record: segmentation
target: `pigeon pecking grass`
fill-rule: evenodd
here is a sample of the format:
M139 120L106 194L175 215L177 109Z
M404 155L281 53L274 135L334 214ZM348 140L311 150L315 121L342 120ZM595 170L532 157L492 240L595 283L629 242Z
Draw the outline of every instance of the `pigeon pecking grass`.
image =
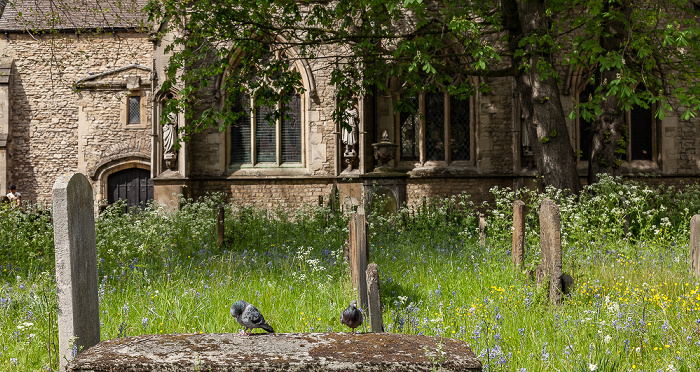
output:
M238 323L245 328L243 332L247 335L251 334L253 329L260 328L270 333L274 333L273 328L267 324L263 316L256 307L242 300L238 300L230 308L230 315L235 318ZM250 334L248 331L250 328Z
M351 331L354 335L355 333L354 329L360 326L363 322L363 315L360 309L357 308L357 300L352 300L347 308L342 312L341 317L341 322L351 328Z

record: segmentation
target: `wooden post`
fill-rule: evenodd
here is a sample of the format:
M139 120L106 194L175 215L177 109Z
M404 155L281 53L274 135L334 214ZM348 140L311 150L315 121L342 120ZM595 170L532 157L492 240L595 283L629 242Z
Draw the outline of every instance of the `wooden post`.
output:
M560 304L562 297L562 262L561 239L561 226L559 208L551 199L543 199L540 208L540 230L541 262L537 275L538 285L541 285L543 280L548 276L550 285L549 298L552 303Z
M481 245L485 247L486 241L486 223L485 216L481 215L479 215L479 240Z
M225 215L223 206L219 206L218 210L217 227L217 241L219 247L223 244L224 238Z
M349 257L352 283L358 291L359 303L359 307L366 308L367 298L366 272L369 254L367 235L368 227L364 210L361 205L355 214L351 219L349 225L350 229L350 242Z
M384 332L383 323L380 292L378 268L376 263L372 263L368 265L366 272L367 288L368 297L367 302L370 326L370 331L375 333Z
M515 268L521 269L523 264L524 258L525 226L526 217L525 210L525 203L520 200L515 200L513 208L513 224L512 247L511 255L512 257L512 262Z
M690 224L690 242L689 240L690 249L689 254L691 262L691 270L695 276L700 276L700 214L692 216Z
M100 335L97 266L93 195L92 188L87 178L78 172L61 176L55 182L52 191L55 257L58 305L58 328L60 369L64 370L67 363L75 357L77 353L99 343Z

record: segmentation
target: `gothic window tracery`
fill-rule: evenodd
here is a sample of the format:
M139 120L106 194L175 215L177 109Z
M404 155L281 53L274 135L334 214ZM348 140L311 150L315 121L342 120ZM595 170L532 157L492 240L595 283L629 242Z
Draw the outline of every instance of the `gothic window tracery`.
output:
M256 94L249 89L244 93L240 94L233 109L240 114L238 121L229 127L230 148L229 155L229 166L299 166L303 165L303 152L302 148L303 128L302 108L303 104L303 95L295 91L286 96L287 103L283 104L282 99L273 105L256 104L255 100ZM284 55L277 54L276 56L271 54L270 58L284 58ZM255 81L260 78L256 76L251 79ZM275 111L279 111L279 115L274 115Z

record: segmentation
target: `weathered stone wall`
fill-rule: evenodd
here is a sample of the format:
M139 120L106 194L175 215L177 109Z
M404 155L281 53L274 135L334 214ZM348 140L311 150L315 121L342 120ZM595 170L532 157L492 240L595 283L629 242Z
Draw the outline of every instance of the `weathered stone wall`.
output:
M210 180L204 179L193 180L191 184L191 196L195 198L206 195L207 193L220 192L225 194L235 205L254 207L271 210L275 210L279 208L291 210L306 206L318 205L320 195L326 205L333 186L333 179L320 178L294 179L276 179L264 178L256 179L246 178L248 179L224 180Z
M513 142L512 138L513 124L513 81L510 77L486 80L492 90L489 94L481 95L477 123L473 123L478 129L477 133L479 154L477 158L479 170L483 173L498 173L513 174Z
M509 177L464 177L462 178L412 178L407 181L407 204L410 206L416 206L422 203L425 198L440 197L449 197L464 194L469 195L468 199L478 205L484 201L493 201L493 196L488 192L492 187L497 186L501 188L509 187L513 188L513 179Z
M12 162L9 181L16 184L26 201L50 201L52 185L59 174L78 171L80 162L85 161L85 170L93 168L106 156L129 152L136 152L150 157L150 124L134 130L123 127L121 117L126 91L119 92L111 91L75 92L71 87L80 79L136 63L150 67L152 62L153 47L145 34L125 33L115 34L64 34L53 37L11 33L0 41L0 49L3 54L14 59L16 68L13 83L10 157ZM86 128L83 136L79 133L80 107L84 107ZM83 154L84 159L79 159L79 151Z
M696 174L700 173L700 139L699 120L690 121L686 120L682 120L676 117L670 117L663 120L661 129L659 132L661 139L660 139L662 171L666 174L678 173L683 174Z

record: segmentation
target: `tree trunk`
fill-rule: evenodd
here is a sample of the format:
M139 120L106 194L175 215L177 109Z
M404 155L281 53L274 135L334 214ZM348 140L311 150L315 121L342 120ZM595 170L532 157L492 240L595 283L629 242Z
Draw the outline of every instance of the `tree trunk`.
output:
M611 95L604 98L601 102L601 114L595 118L592 124L592 140L587 179L588 185L599 181L598 174L603 173L614 175L620 175L620 167L625 158L626 143L625 139L626 125L624 114L621 110L619 105L619 101L616 96ZM617 70L606 70L601 75L602 81L605 82L615 78Z
M577 194L581 189L581 183L577 173L575 155L570 140L564 112L561 103L557 81L553 74L551 53L546 52L551 45L544 44L519 47L525 49L524 55L514 62L521 66L527 66L519 70L515 78L516 88L523 118L527 127L529 139L532 145L538 173L542 186L551 186ZM545 36L548 32L548 21L545 15L544 0L503 0L504 24L509 31L512 38L511 48L517 48L518 40L527 35ZM517 5L517 17L511 12Z
M603 173L619 176L621 163L626 159L626 153L627 143L625 114L621 109L618 98L614 95L604 96L600 103L601 114L597 116L592 124L592 140L587 179L588 184L596 183L599 179L598 174ZM621 19L614 17L604 24L601 45L606 54L618 52L625 41L626 31L625 23ZM630 17L630 8L625 4L621 3L613 4L606 2L605 9L608 14L616 14L623 17ZM620 70L615 67L601 72L600 78L596 82L605 88L606 84L618 78ZM618 9L609 9L614 6Z

